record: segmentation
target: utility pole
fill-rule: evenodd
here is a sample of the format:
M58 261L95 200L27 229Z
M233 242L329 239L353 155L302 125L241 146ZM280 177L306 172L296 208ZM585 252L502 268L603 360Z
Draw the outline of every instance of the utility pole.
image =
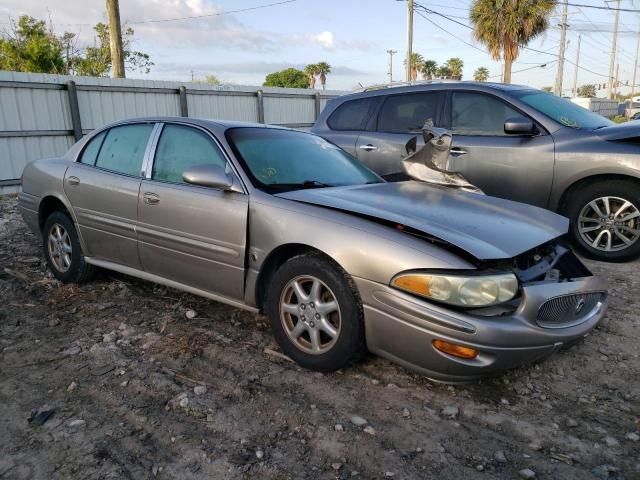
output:
M620 7L620 0L616 0L616 5L612 46L610 64L609 74L608 95L609 99L613 98L614 68L616 64L617 39Z
M406 77L406 81L408 82L412 80L411 75L412 39L413 41L413 22L414 0L407 0L408 5L407 28L407 36Z
M577 82L579 66L580 58L581 35L580 33L578 39L577 52L575 66L573 84L572 95L573 97L577 97Z
M563 82L564 62L566 42L567 20L568 0L564 0L563 5L563 9L561 29L560 46L558 68L555 85L554 92L557 96L562 96L562 86Z
M616 66L616 73L614 85L614 94L613 98L617 98L617 91L619 79L619 62Z
M633 74L632 78L633 78L631 90L631 95L633 98L635 91L636 81L636 77L638 66L638 59L640 47L640 33L639 31L636 48L636 53L634 67Z
M106 4L109 32L112 69L112 74L114 78L125 78L124 58L121 27L118 0L106 0Z
M393 81L393 55L398 52L395 50L390 49L386 51L389 55L388 75L389 77L389 85L392 85Z

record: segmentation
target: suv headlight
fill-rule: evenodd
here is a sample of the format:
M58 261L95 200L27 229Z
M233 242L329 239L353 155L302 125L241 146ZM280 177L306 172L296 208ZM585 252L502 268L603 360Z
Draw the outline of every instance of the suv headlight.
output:
M515 297L518 291L518 281L514 273L462 275L454 274L419 273L411 272L398 274L392 279L391 286L407 292L440 302L463 307L486 307L506 302Z

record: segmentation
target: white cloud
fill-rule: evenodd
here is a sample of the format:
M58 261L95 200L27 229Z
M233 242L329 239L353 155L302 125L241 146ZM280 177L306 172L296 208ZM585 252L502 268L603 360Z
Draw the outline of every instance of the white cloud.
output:
M311 42L316 43L326 50L335 50L335 41L334 34L329 31L325 31L315 34L308 34L308 37Z

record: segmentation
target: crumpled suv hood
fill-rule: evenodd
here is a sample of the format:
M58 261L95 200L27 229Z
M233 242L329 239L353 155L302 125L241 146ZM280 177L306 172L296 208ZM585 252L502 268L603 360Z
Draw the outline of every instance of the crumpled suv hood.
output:
M543 209L520 203L444 187L436 186L414 181L342 187L297 190L275 195L278 197L372 217L406 226L454 245L481 260L502 259L511 258L565 234L568 228L568 220L564 217Z

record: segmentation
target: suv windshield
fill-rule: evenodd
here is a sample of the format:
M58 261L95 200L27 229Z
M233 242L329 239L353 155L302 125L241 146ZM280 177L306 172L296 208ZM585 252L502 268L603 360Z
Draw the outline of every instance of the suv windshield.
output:
M515 97L549 117L565 126L576 129L582 129L591 130L615 124L606 118L594 112L592 112L568 100L559 97L547 92L531 90L511 92L511 95Z
M310 188L378 183L383 180L351 156L333 144L315 135L296 131L271 128L241 127L227 130L226 135L236 154L255 185L269 191L283 191Z

